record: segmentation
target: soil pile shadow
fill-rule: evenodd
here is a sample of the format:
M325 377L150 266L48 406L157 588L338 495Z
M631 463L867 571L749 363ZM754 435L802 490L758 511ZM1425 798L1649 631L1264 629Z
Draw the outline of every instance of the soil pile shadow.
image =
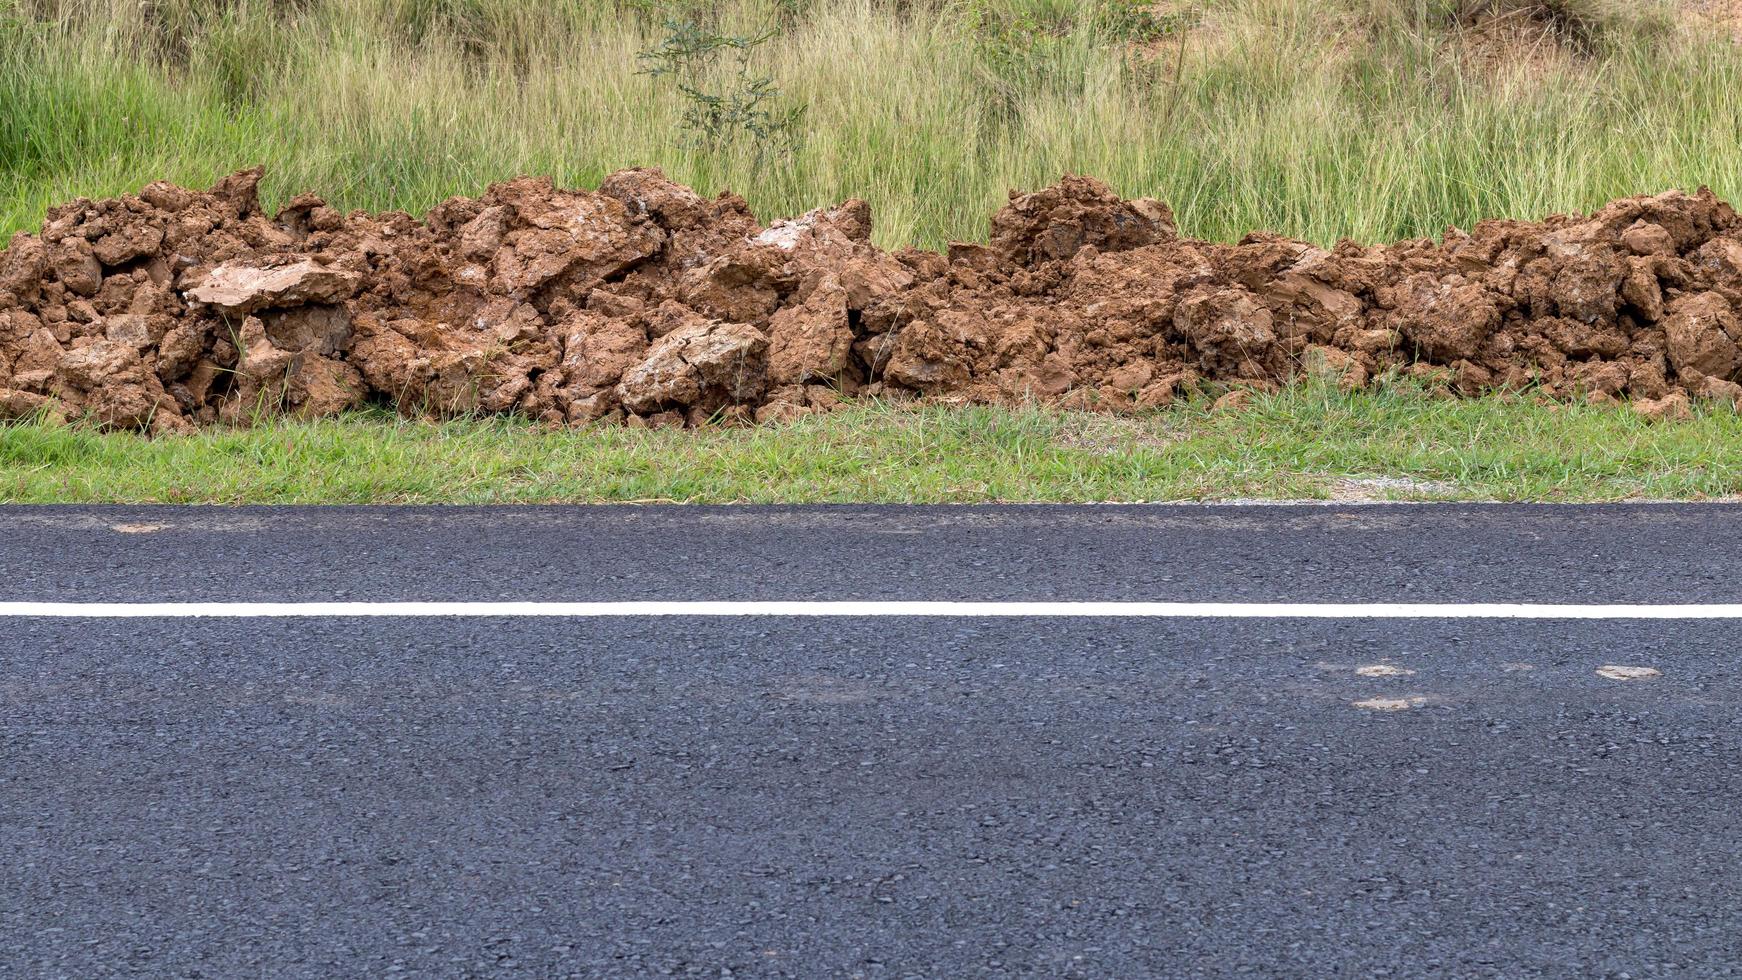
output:
M160 182L116 200L77 200L50 211L39 235L17 234L0 256L0 418L47 410L86 416L105 426L163 432L284 413L313 417L382 401L411 416L509 412L551 423L618 422L665 425L777 421L831 408L844 396L1048 403L1110 411L1165 405L1182 392L1221 382L1271 387L1312 371L1354 388L1386 374L1411 375L1467 396L1507 388L1597 400L1629 396L1649 414L1684 412L1689 397L1742 397L1742 221L1708 190L1620 199L1592 215L1488 221L1443 239L1326 248L1260 233L1231 246L1179 237L1170 209L1153 199L1121 200L1099 181L1079 176L1012 200L992 218L989 244L953 244L946 253L873 247L869 207L856 200L763 227L736 195L706 199L646 168L614 173L594 192L523 177L439 205L420 221L402 212L341 214L307 194L270 217L257 204L258 169L234 174L203 193Z

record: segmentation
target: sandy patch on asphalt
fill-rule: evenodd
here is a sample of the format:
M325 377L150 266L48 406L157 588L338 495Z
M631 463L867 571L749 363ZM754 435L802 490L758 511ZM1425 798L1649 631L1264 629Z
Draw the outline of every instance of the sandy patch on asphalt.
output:
M1619 681L1635 681L1655 679L1662 676L1661 671L1654 668L1641 666L1605 665L1596 670L1597 674L1608 679Z
M1392 712L1401 711L1420 706L1426 703L1426 698L1418 696L1413 697L1391 698L1379 697L1352 702L1352 706L1366 710L1385 712Z
M1372 664L1359 667L1354 671L1357 675L1365 677L1389 677L1412 676L1417 672L1413 670L1388 664Z

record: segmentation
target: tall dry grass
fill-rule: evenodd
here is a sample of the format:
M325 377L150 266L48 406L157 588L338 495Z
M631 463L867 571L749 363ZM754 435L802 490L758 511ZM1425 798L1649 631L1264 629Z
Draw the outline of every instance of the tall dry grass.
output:
M417 210L523 171L586 187L616 167L653 164L708 193L730 187L768 218L859 195L873 203L878 240L889 245L978 237L1007 189L1041 186L1067 170L1098 175L1124 193L1172 201L1186 232L1225 240L1262 228L1325 242L1419 237L1484 218L1589 208L1618 195L1708 184L1730 198L1742 192L1742 51L1725 39L1677 29L1673 6L1596 0L1202 0L1138 6L1129 0L744 0L671 6L580 0L0 0L0 230L34 227L45 207L72 197L112 195L162 177L197 186L252 163L267 164L269 199L312 188L343 207ZM727 32L778 28L753 65L805 109L803 142L789 159L762 160L749 143L700 148L681 139L682 102L668 81L639 74L638 54L660 38L662 18L687 12ZM1495 12L1529 30L1494 30Z

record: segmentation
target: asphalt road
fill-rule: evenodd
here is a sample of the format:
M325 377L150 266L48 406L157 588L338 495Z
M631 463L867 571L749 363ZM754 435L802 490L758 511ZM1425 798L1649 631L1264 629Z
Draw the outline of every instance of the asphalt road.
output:
M1742 970L1742 702L1736 621L736 619L6 619L0 631L0 976L532 976L1731 976ZM1325 601L1735 602L1742 590L1742 509L1723 507L1548 508L1383 506L1358 508L582 509L0 509L1 601L441 599L1103 599ZM1613 681L1603 665L1654 667L1661 677Z

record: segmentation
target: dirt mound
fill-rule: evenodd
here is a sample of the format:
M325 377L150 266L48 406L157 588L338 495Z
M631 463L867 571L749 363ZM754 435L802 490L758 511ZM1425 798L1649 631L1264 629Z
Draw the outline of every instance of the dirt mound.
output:
M50 211L39 235L17 234L0 257L0 416L55 409L113 427L165 432L280 413L315 416L382 401L411 416L510 412L553 423L696 424L779 420L832 407L843 396L922 397L991 402L1034 399L1108 411L1158 405L1208 381L1272 385L1315 371L1356 387L1388 372L1418 376L1465 394L1531 387L1557 397L1632 398L1681 410L1688 396L1734 399L1742 392L1742 221L1707 190L1618 200L1593 215L1485 223L1438 241L1326 248L1258 233L1233 246L1180 238L1164 204L1120 199L1101 183L1081 176L1012 200L992 220L990 244L953 244L947 254L873 247L869 207L857 200L763 227L735 195L706 199L648 169L613 173L597 191L568 191L525 177L437 206L421 221L403 213L341 214L306 194L272 217L259 210L254 169L198 193L160 182L113 201L78 200Z

